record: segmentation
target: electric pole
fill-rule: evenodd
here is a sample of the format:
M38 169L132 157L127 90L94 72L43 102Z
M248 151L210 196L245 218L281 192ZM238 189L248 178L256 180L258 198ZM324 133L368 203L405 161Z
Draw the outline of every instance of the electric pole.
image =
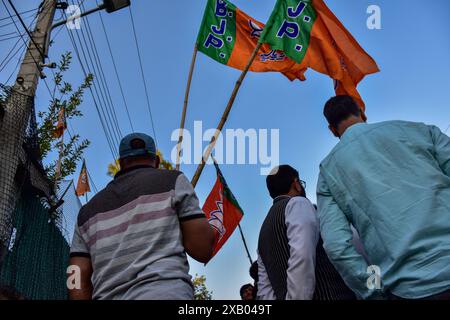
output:
M30 40L15 83L5 105L5 113L2 121L0 124L0 269L2 264L3 258L7 247L11 229L12 217L17 201L20 196L21 186L17 178L19 167L27 168L27 164L22 162L19 155L22 151L24 141L25 131L33 109L34 99L39 79L43 73L42 71L47 53L50 33L57 5L57 0L45 0L39 12L35 29Z
M29 176L29 180L33 186L46 186L41 191L47 196L52 192L48 192L52 187L48 185L45 174L29 161L29 157L24 151L25 133L34 109L34 101L39 79L45 77L42 70L46 66L45 61L48 55L48 49L52 29L64 25L69 21L83 17L97 11L104 10L109 14L130 6L130 0L103 0L102 4L93 9L53 25L54 16L57 9L67 9L68 3L56 0L44 0L40 8L35 29L32 34L15 83L10 94L7 99L3 117L0 121L0 271L6 251L11 232L13 214L25 183L24 174Z

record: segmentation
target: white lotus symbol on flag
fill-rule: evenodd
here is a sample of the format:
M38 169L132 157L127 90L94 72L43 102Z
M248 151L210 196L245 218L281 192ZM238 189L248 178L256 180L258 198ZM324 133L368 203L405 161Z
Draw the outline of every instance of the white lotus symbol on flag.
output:
M208 221L213 228L216 229L219 234L219 241L223 236L226 232L223 221L223 202L221 201L216 201L216 203L218 210L215 210L210 213L210 217Z
M260 38L261 34L263 30L263 28L261 28L255 23L251 20L249 20L249 26L250 26L252 30L251 35L253 37Z

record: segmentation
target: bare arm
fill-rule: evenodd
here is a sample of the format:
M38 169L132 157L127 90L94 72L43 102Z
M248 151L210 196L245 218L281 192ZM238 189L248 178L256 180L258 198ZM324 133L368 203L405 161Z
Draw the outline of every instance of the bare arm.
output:
M92 300L92 293L93 289L91 280L92 272L93 272L92 268L91 259L87 257L82 257L76 256L70 258L70 265L75 266L78 271L75 271L75 276L80 278L74 280L77 285L74 289L69 289L69 300Z
M214 248L215 238L213 228L211 228L206 218L197 218L193 219L181 221L181 229L183 237L183 244L187 253L193 258L198 261L202 263L207 263L210 259Z
M177 179L175 189L175 206L177 210L183 237L183 244L187 253L196 260L203 263L207 263L210 259L214 248L215 240L215 232L208 222L204 213L199 205L199 201L191 184L185 176L182 173Z

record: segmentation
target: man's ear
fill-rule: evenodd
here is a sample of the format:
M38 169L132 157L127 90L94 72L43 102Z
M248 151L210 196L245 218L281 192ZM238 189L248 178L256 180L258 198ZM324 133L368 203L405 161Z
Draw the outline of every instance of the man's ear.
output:
M156 154L154 162L156 170L157 169L159 169L161 160L160 161L160 157L157 155Z
M290 190L294 190L294 191L298 192L300 191L297 185L297 183L295 179L291 184Z
M365 122L367 122L367 117L364 110L361 109L360 112L361 119Z
M328 125L329 130L332 132L335 137L340 138L339 134L337 130L337 129L330 125Z
M291 185L291 190L293 190L297 193L302 193L302 188L299 182L296 181L298 180L294 180Z
M123 170L121 169L125 167L124 166L123 159L119 159L118 162L119 160L119 166L120 166L119 170Z

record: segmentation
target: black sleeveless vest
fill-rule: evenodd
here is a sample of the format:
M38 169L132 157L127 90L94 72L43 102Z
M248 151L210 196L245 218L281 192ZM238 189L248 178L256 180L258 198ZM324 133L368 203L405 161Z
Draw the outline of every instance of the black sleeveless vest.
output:
M288 262L290 255L285 218L285 209L291 197L286 196L275 199L274 203L264 221L260 232L258 244L258 250L264 264L270 282L276 296L277 300L284 300L287 293L287 276ZM313 300L352 300L356 299L354 293L347 287L339 274L329 260L323 247L323 240L320 238L317 245L316 252L316 267L315 271L316 281L316 285Z

